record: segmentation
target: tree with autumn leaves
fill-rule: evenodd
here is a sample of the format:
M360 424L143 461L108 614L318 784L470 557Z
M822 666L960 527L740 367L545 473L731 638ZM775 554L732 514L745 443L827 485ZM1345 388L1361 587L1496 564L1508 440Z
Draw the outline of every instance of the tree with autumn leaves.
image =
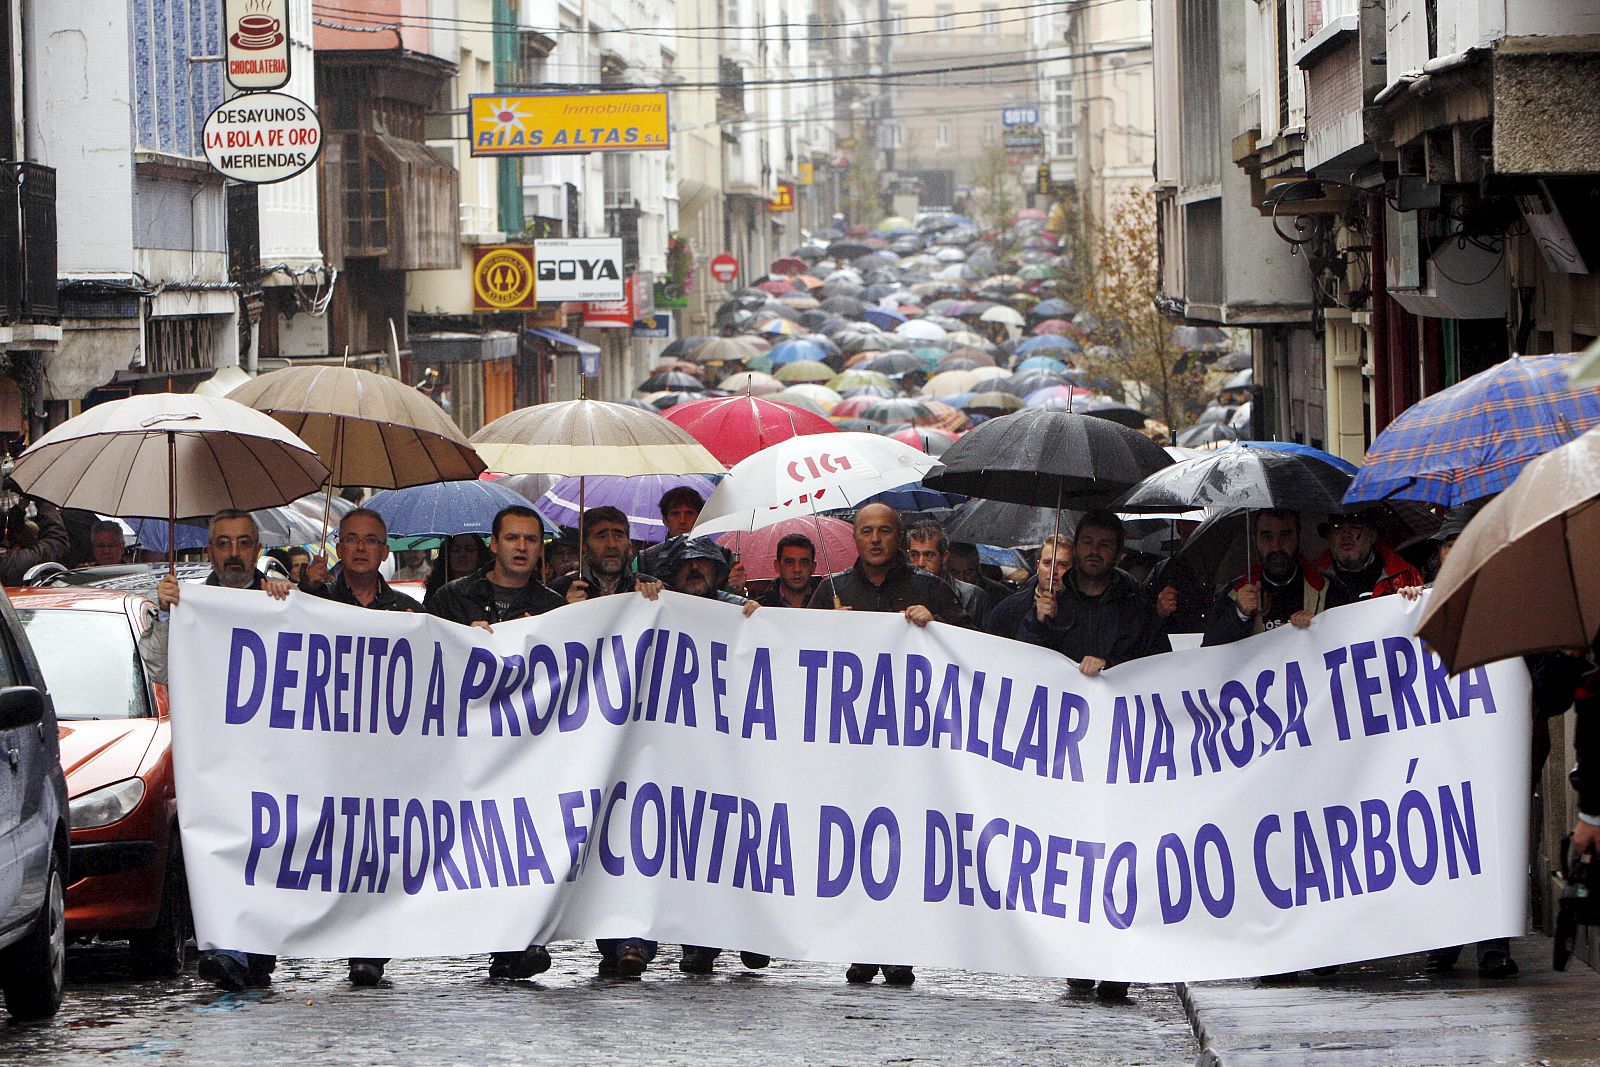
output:
M1165 424L1174 435L1206 401L1207 388L1203 366L1176 367L1183 352L1172 343L1173 323L1158 308L1160 250L1158 245L1155 198L1146 192L1128 190L1115 201L1108 220L1095 231L1090 258L1093 266L1080 302L1093 319L1082 356L1075 361L1093 377L1122 385L1128 400Z

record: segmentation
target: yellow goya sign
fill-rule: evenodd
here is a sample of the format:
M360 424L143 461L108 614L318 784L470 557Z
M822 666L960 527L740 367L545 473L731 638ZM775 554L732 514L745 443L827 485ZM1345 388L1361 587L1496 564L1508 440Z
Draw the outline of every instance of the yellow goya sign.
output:
M588 94L501 94L475 95L469 98L470 155L477 156L523 156L618 151L661 150L670 148L668 93L649 91Z

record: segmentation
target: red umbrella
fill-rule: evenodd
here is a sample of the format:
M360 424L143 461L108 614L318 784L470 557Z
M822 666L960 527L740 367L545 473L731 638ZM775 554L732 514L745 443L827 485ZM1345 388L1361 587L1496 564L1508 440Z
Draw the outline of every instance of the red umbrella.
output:
M795 436L838 431L828 419L809 411L784 403L747 395L736 395L701 400L675 405L664 416L697 440L720 461L730 466L766 447Z
M758 283L757 288L775 296L780 296L794 292L792 284L788 281L782 281L769 279Z
M957 440L957 434L933 427L917 426L910 426L891 435L892 439L905 443L931 455L938 456Z
M878 403L880 398L867 396L858 396L844 399L829 412L830 418L858 418L861 411Z
M771 265L770 271L772 275L792 277L805 274L809 268L805 261L795 257L786 257L775 260Z
M1031 331L1035 335L1051 335L1077 338L1082 336L1083 331L1072 323L1061 319L1054 318L1041 321L1034 326Z
M821 575L846 569L856 562L857 556L851 524L841 520L825 516L790 518L756 530L724 533L714 536L718 543L737 552L745 565L747 579L767 580L777 578L774 564L779 540L791 533L803 534L811 540L816 550L817 575Z

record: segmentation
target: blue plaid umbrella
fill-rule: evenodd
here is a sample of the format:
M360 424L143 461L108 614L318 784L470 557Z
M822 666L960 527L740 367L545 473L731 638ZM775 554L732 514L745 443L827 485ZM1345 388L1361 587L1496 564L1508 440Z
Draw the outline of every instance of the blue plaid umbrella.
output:
M1525 464L1600 424L1600 389L1572 386L1567 377L1571 354L1513 357L1411 406L1378 435L1343 500L1351 504L1396 498L1425 501L1451 508L1501 491L1509 486Z

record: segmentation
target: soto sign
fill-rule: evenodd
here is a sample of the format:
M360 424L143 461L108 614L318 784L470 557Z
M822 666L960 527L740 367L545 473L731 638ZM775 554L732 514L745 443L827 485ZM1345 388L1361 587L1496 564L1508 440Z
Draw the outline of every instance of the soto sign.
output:
M473 95L469 101L469 143L472 156L515 156L669 149L671 143L667 92L627 92L621 93L569 94Z
M209 164L227 178L251 184L269 184L290 179L314 164L321 148L321 126L315 110L296 97L274 92L240 94L218 106L209 115L203 129L204 150Z

